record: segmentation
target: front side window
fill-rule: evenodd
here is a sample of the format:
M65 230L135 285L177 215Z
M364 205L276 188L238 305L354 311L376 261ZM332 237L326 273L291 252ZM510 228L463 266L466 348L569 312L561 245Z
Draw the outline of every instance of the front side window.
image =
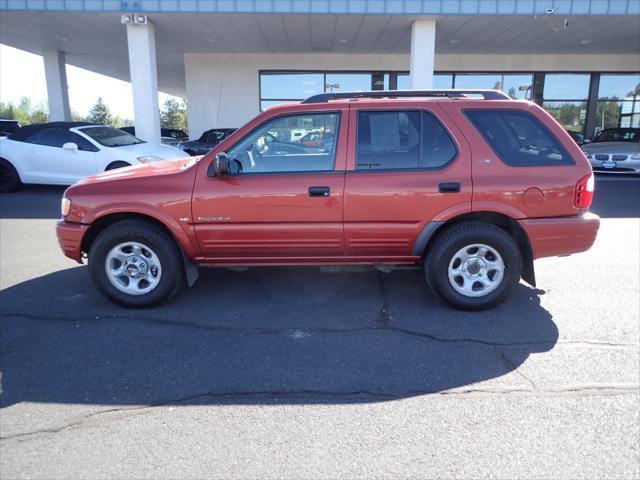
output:
M234 146L227 152L229 160L242 173L262 173L326 171L333 170L335 161L336 149L336 136L339 120L339 113L317 113L281 116L266 122ZM311 132L321 133L323 140L315 142L307 142L303 140Z
M398 169L420 169L439 168L447 164L456 156L457 150L450 136L436 118L428 112L412 111L359 111L358 116L356 169L361 170Z
M476 109L464 111L467 117L504 163L513 166L537 166L574 164L573 160L552 133L534 116L529 112L517 110L503 110Z
M144 143L143 141L130 134L119 129L105 126L98 126L94 127L88 127L82 128L82 132L100 144L107 147L118 147Z

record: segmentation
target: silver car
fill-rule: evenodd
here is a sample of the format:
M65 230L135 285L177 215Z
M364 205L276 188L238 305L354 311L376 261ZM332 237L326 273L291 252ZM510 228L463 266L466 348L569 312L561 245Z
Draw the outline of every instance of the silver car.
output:
M619 174L640 174L640 128L612 128L603 130L594 137L591 143L590 143L581 146L590 162L594 171Z

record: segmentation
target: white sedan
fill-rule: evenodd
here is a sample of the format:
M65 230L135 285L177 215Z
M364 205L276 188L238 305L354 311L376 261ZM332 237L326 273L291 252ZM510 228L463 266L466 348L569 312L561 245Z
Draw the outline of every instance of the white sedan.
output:
M0 138L0 192L9 192L19 189L22 183L61 185L70 185L83 178L107 170L167 159L181 158L185 157L185 152L170 146L149 144L121 130L109 126L75 122L53 122L51 123L25 126L6 138Z

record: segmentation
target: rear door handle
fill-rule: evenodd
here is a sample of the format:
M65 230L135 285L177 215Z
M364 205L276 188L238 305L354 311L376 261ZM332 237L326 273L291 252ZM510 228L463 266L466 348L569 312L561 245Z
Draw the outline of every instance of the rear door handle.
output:
M455 193L460 192L460 183L454 182L448 182L446 183L440 183L439 186L439 192L442 193Z
M325 186L311 186L313 187L309 187L309 196L312 197L329 197L330 195L330 188Z

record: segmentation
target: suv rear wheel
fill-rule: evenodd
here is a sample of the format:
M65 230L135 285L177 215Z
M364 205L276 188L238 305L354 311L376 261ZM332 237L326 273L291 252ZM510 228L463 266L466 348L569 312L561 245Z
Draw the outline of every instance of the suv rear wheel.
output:
M438 237L426 256L424 265L426 278L431 289L438 298L458 308L468 310L482 310L498 305L508 298L519 281L522 268L522 261L520 251L514 239L503 229L495 225L482 222L466 222L451 226Z
M148 307L165 301L177 293L184 282L184 274L180 252L174 240L166 231L152 223L135 220L126 220L109 226L97 236L91 246L89 256L89 270L92 278L98 289L107 297L124 306L131 307Z

